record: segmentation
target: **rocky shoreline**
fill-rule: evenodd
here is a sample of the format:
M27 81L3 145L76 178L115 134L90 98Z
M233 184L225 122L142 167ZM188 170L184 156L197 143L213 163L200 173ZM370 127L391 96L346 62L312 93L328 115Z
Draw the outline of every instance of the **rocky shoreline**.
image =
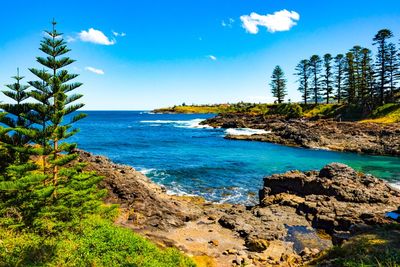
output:
M101 185L108 190L107 203L120 204L121 213L116 224L133 229L160 245L168 247L173 246L192 256L199 266L239 266L243 264L247 266L300 266L320 255L321 251L331 247L333 243L340 243L358 232L374 226L394 222L385 216L386 212L397 210L400 205L400 192L390 187L383 181L368 175L358 173L349 167L341 164L329 164L320 171L305 172L294 171L264 178L264 186L260 191L260 204L255 206L210 203L199 197L175 196L166 194L166 190L150 181L147 177L128 166L115 164L103 156L95 156L85 151L78 151L80 155L79 161L88 163L87 170L95 171L105 177Z
M236 113L228 113L224 114L220 114L213 118L208 119L202 122L213 127L230 128L242 128L261 129L269 132L264 134L244 135L226 135L227 139L260 141L291 146L318 149L323 149L380 155L400 156L400 123L386 124L351 122L339 122L331 120L286 119L281 117L277 117Z

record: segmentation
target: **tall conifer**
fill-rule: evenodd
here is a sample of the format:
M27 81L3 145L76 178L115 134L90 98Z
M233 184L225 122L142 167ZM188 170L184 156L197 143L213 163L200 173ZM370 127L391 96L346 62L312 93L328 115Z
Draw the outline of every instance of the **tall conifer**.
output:
M323 86L326 102L328 105L331 95L332 97L333 88L332 84L333 84L332 62L333 58L331 54L325 54L324 57L324 69L323 82Z
M339 104L340 103L342 102L343 88L344 74L345 66L345 62L344 55L342 54L338 54L335 58L335 80L336 94L336 98Z
M322 62L321 58L317 55L313 55L310 59L309 61L309 65L312 79L311 84L312 84L313 98L315 104L318 104L319 99L321 90L320 85L321 84L320 77L321 72L322 68Z
M349 104L356 104L356 87L357 89L356 82L356 75L354 59L354 55L352 52L348 52L347 54L346 52L346 57L345 78L345 96Z
M273 95L277 100L279 104L283 102L286 95L287 95L286 88L286 80L284 76L284 73L280 66L276 66L271 77L271 83L270 81L271 90Z
M37 92L33 92L32 96L36 99L45 104L41 111L39 106L36 108L37 112L37 121L44 123L40 126L43 126L41 135L43 144L44 154L49 154L49 162L52 175L52 182L55 188L54 194L56 195L60 169L78 156L74 153L71 153L76 144L67 144L65 140L74 135L78 130L71 128L74 123L86 116L83 113L72 115L76 111L85 105L81 104L74 104L74 102L83 96L79 94L72 94L73 91L82 85L81 83L69 83L79 75L69 73L65 68L75 61L65 56L70 51L67 47L61 33L57 32L56 27L56 22L52 21L52 31L46 31L46 35L41 42L40 49L47 57L37 57L37 62L41 64L44 68L43 70L35 69L29 69L40 80L29 83L43 96L39 98ZM71 119L66 117L71 114ZM44 118L45 113L48 117Z
M388 72L389 90L388 95L389 93L388 100L388 101L393 102L394 100L394 96L396 91L400 73L400 61L398 56L398 51L395 44L389 42L388 47Z
M378 52L376 56L376 68L378 83L378 90L379 104L383 104L385 101L386 92L389 85L389 77L388 56L389 58L387 40L393 37L393 33L387 29L382 29L377 33L373 39L374 45L378 45Z
M310 96L309 87L310 73L309 62L306 58L305 60L301 60L296 67L296 71L295 75L298 76L297 82L299 82L299 85L298 90L302 93L302 97L304 104L307 104L307 102Z

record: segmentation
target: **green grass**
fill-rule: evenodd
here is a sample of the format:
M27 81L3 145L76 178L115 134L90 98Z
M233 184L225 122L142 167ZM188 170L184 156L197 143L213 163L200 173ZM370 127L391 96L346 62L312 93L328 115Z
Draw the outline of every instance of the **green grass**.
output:
M368 232L353 237L342 245L341 246L337 246L323 254L319 259L310 264L310 266L325 266L329 263L333 266L339 266L354 267L358 266L369 267L375 266L388 267L396 267L400 266L400 228L399 224L395 224L382 227L380 227Z
M162 108L154 110L154 112L159 113L171 113L194 114L221 113L226 111L230 106L231 105L225 104L219 104L217 105L193 105L177 106L165 108Z
M155 267L159 266L174 267L195 266L192 260L185 256L176 249L161 249L144 238L134 233L130 230L115 226L110 220L103 219L98 216L93 216L82 221L78 232L63 232L59 235L51 237L44 238L36 234L28 232L18 232L0 227L0 266L108 266L147 266Z
M309 118L333 118L337 116L341 113L344 106L341 104L318 104L316 105L302 105L302 106L304 110L304 117Z
M347 121L356 121L382 123L391 123L400 122L400 104L393 103L384 105L375 109L371 114L366 114L361 108L354 106L350 106L343 104L258 104L241 102L234 104L198 105L175 106L170 108L163 108L155 110L155 112L190 113L242 113L256 115L275 116L273 115L284 116L294 118L301 116L310 119L341 119Z
M386 123L393 123L400 122L400 104L393 103L389 103L377 108L374 110L369 118L362 121L365 122Z

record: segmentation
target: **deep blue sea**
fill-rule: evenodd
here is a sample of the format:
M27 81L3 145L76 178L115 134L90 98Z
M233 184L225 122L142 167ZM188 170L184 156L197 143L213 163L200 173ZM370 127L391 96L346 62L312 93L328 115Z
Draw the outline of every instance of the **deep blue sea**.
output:
M96 154L105 155L115 162L130 165L145 174L157 183L164 185L169 192L179 194L200 195L211 201L249 204L257 201L257 193L262 185L262 180L264 176L296 169L301 170L319 169L326 164L333 162L340 162L345 163L359 170L390 181L392 183L400 183L400 157L393 157L371 156L347 153L287 147L268 143L245 141L227 140L223 138L227 131L234 133L235 129L215 129L199 126L199 122L214 115L206 114L153 114L143 111L88 111L88 117L78 123L81 130L72 140L78 143L80 148Z

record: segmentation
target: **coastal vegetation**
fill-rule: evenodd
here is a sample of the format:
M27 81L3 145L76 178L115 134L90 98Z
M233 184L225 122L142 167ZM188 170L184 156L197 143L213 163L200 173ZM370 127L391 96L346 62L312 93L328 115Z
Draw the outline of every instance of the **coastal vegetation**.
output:
M328 53L322 56L313 55L308 59L301 60L296 67L294 74L297 78L298 88L302 95L302 101L298 103L284 103L286 95L288 97L287 82L283 69L279 65L274 68L270 83L271 94L276 99L275 104L257 104L240 102L235 104L205 105L185 105L154 110L155 112L188 113L244 113L258 115L284 115L290 118L297 118L301 117L313 119L319 118L343 120L361 120L365 122L392 123L400 121L400 110L399 106L400 94L400 52L396 46L391 40L394 36L391 30L382 29L373 37L373 45L377 47L377 51L375 57L370 49L356 45L345 53L334 56Z
M354 236L340 246L336 246L326 251L320 255L318 259L314 260L310 265L325 266L325 265L338 266L386 266L390 267L399 265L400 259L400 233L398 224L388 224Z
M240 113L249 115L280 116L291 118L324 119L330 119L356 121L365 122L388 123L393 123L400 122L400 103L390 103L374 108L370 113L365 114L361 108L343 103L317 104L290 103L274 104L249 103L241 102L234 104L204 105L196 105L176 106L169 108L163 108L154 110L155 113L178 113L189 114L196 113L200 114L209 113L219 114Z
M377 46L377 50L374 61L372 52L370 49L356 45L344 54L339 54L334 57L328 53L322 56L317 55L313 55L308 59L301 60L296 67L295 75L297 76L299 85L298 89L302 94L302 99L304 104L312 103L316 104L324 102L327 104L332 103L342 103L359 108L365 114L370 114L372 110L385 104L398 102L400 97L400 90L398 86L400 78L400 55L399 51L394 43L390 41L394 36L391 30L387 29L382 29L373 37L373 45ZM276 81L272 77L271 88L272 95L276 98L278 103L282 103L282 95L277 93ZM283 92L286 91L285 80L281 74L280 78L282 86L278 89ZM280 69L279 73L284 74L278 65L274 70L273 77L276 76L276 71Z
M172 266L193 266L192 261L174 249L163 250L129 230L114 225L114 221L118 215L118 207L102 202L108 191L99 188L99 183L103 178L94 172L85 170L86 164L77 160L76 145L67 140L78 132L75 123L87 116L77 111L85 105L77 102L83 96L74 92L83 84L72 81L79 75L70 73L66 68L75 61L67 56L69 50L60 33L56 29L56 22L53 21L51 30L46 32L39 49L45 54L36 58L41 68L30 68L29 71L38 79L25 85L18 70L13 82L3 94L10 99L10 103L1 103L0 128L0 266Z

